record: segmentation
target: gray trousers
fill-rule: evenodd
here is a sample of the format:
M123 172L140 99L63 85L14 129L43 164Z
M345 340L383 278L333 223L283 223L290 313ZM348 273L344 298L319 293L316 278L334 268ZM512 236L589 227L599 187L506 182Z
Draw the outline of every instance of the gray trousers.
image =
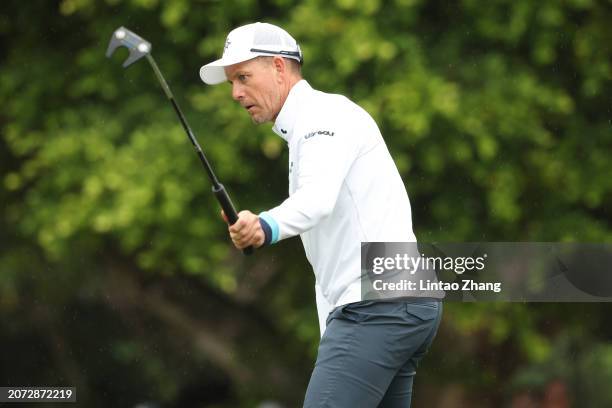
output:
M348 304L335 308L328 317L326 330L320 342L316 363L306 392L304 408L410 408L413 381L419 361L426 353L436 334L442 314L442 302L422 299L415 299L401 302L379 301L365 301Z

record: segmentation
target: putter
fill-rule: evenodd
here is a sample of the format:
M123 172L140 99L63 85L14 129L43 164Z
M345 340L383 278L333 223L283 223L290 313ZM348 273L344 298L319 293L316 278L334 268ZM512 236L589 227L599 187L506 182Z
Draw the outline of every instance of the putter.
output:
M188 137L195 148L197 153L212 184L212 190L227 217L229 224L232 225L237 221L238 216L234 206L229 196L224 187L219 181L190 127L187 122L166 81L151 54L152 44L124 27L120 27L113 33L106 52L106 56L110 58L116 49L121 46L126 47L129 51L129 57L123 62L123 67L126 68L143 57L147 59L160 83L165 94L170 101ZM250 255L254 249L250 246L242 250L245 255Z

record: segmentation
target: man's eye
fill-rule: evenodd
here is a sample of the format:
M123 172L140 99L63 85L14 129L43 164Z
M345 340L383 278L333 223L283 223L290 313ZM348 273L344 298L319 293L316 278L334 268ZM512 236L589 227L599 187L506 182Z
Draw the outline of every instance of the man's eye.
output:
M239 75L238 77L239 81L244 82L246 81L247 77L246 75Z

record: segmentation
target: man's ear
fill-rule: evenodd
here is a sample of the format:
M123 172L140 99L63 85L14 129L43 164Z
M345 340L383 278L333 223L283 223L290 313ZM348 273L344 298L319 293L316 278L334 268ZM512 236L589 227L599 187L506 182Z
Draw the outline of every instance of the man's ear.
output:
M274 56L273 59L273 67L275 71L279 74L283 74L287 72L287 67L286 62L282 57Z

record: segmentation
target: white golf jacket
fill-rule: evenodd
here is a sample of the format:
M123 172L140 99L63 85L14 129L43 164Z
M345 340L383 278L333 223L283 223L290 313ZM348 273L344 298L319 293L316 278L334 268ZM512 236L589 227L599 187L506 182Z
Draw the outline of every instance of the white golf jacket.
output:
M305 80L300 80L291 90L275 122L273 130L289 144L289 197L280 205L260 214L272 231L271 243L297 235L301 236L306 255L313 268L316 279L315 287L321 335L324 331L326 318L333 307L361 300L360 265L361 242L416 242L412 227L410 202L404 185L376 123L366 111L342 95L328 94L313 89Z

